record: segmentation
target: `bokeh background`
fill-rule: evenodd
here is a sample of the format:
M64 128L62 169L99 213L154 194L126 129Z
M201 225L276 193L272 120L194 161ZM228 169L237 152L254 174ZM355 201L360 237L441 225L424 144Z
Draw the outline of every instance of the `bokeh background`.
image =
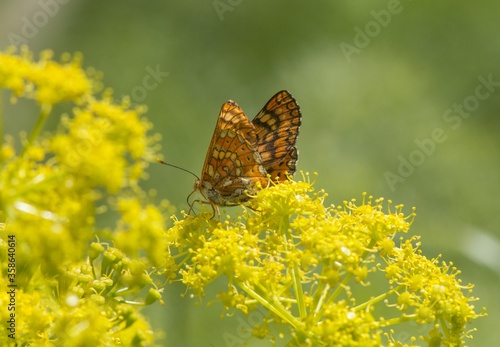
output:
M343 200L360 197L363 192L404 204L408 213L414 205L418 215L412 227L412 233L422 235L422 249L429 258L440 254L461 269L463 282L476 284L474 295L481 299L475 305L488 308L489 316L475 321L473 326L479 329L469 346L492 346L498 343L500 268L500 155L500 63L500 3L483 1L475 2L389 0L365 1L267 1L223 0L208 1L126 0L1 0L0 5L0 49L12 44L27 43L34 52L49 48L57 53L81 51L85 56L84 64L104 72L104 83L115 90L116 96L131 95L134 102L149 105L148 117L154 124L154 131L163 134L162 146L165 159L199 174L221 104L228 99L236 100L252 118L273 94L282 89L290 90L301 106L303 119L298 145L300 151L299 170L320 173L315 187L325 189L329 195L327 203L340 204ZM241 316L220 320L221 306L197 307L192 299L180 297L182 286L173 286L164 294L166 305L145 309L155 329L163 329L167 337L159 342L166 346L225 346L224 333L237 334ZM193 177L181 171L153 164L145 189L156 188L159 198L167 198L179 209L186 208L185 198L191 192ZM27 111L6 120L5 132L15 134L33 128L35 116ZM261 341L251 339L248 346L269 346Z

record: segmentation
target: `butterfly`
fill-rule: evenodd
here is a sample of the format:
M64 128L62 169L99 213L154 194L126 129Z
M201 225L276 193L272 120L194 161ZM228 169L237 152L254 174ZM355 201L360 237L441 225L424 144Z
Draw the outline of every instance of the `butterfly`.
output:
M236 102L230 100L222 105L208 150L202 170L201 178L197 179L194 184L195 191L199 191L209 204L218 212L218 206L233 206L241 204L249 200L251 195L257 191L258 187L265 187L270 179L277 182L282 182L294 174L298 157L296 143L301 123L301 113L298 104L288 91L283 90L273 96L251 122Z

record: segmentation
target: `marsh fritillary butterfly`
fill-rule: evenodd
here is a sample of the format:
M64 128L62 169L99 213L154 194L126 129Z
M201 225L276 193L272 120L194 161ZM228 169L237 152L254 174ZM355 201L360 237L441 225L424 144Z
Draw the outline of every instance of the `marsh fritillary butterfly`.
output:
M203 167L201 178L196 180L194 186L213 207L218 212L217 206L234 206L250 200L249 194L255 193L257 183L264 187L268 184L268 175L273 181L282 182L287 179L287 175L293 175L298 157L298 152L295 146L301 123L301 114L299 106L289 92L283 90L274 95L252 121L248 119L240 107L234 101L230 100L223 104L217 121L215 130L211 140Z

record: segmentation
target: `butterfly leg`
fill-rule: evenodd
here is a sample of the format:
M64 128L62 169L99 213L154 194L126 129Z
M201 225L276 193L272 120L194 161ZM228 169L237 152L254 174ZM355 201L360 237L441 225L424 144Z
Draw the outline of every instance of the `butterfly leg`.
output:
M262 210L259 210L248 205L245 205L245 207L255 212L262 212Z
M195 200L194 200L189 204L190 208L188 212L188 215L190 215L193 210L194 212L194 205L196 202L200 204L207 204L211 205L213 212L213 213L210 219L214 219L216 212L219 220L220 218L220 211L217 205L215 205L212 203L208 201L197 199Z

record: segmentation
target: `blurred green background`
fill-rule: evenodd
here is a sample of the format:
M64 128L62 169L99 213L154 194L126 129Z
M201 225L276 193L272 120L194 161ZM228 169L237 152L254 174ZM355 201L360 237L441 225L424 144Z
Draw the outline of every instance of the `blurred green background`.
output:
M415 205L418 215L411 232L422 236L424 254L431 258L439 254L462 270L462 281L476 284L474 295L480 298L475 306L488 308L489 317L478 319L473 326L479 329L469 346L492 346L498 343L500 267L500 178L500 122L498 118L500 107L500 2L369 1L260 1L230 0L203 1L71 0L1 0L0 5L0 47L23 42L36 52L49 47L57 53L81 51L85 56L84 64L105 72L104 83L115 90L116 97L131 93L133 101L149 105L148 117L163 136L162 145L165 159L199 174L221 104L228 99L236 100L251 119L274 93L282 89L288 89L301 105L303 120L298 145L300 151L299 170L320 173L315 187L325 189L329 195L327 203L340 204L345 199L358 198L364 192L405 204L407 213ZM165 293L165 306L145 309L156 329L164 329L167 337L160 344L175 346L226 346L223 333L238 335L238 318L219 320L221 305L200 309L188 298L180 298L182 286L174 286ZM192 190L193 177L181 171L154 164L144 188L157 188L159 197L168 199L180 209L186 208L185 198ZM7 120L5 132L15 134L34 127L34 113L27 112ZM261 341L251 340L248 346L269 346Z

